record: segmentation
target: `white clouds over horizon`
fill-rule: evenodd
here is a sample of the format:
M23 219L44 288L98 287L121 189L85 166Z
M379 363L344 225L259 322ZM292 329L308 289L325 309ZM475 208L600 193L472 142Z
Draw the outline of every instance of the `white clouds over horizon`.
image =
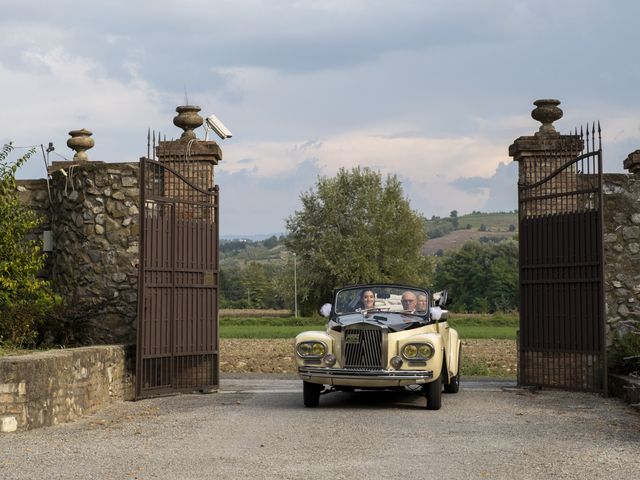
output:
M248 234L281 231L284 218L293 212L301 192L310 188L318 175L331 175L340 167L366 166L400 177L413 208L428 216L483 209L514 209L515 183L507 147L517 137L531 134L539 128L529 115L535 98L560 98L566 117L556 123L562 132L593 119L602 121L607 169L619 171L625 155L640 147L640 97L636 92L640 74L640 61L635 50L640 38L636 24L640 3L620 0L611 9L594 0L558 2L548 0L477 2L469 0L458 2L369 0L365 1L259 0L161 0L153 5L115 0L105 5L77 8L77 2L54 0L45 4L31 0L6 0L0 24L0 90L3 94L0 140L22 145L55 142L57 153L70 157L73 153L65 147L68 131L84 127L93 131L96 145L88 154L93 160L134 161L146 152L146 132L149 127L171 136L180 134L171 121L177 105L184 103L185 89L191 102L202 106L202 114L215 113L234 132L234 138L223 143L224 157L218 168L223 213L221 231ZM20 175L42 176L42 162L32 162Z

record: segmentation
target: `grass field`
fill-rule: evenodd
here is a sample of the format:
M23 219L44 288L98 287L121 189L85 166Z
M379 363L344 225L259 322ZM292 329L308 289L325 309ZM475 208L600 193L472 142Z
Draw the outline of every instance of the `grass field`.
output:
M220 321L220 338L293 338L299 333L309 330L325 330L324 318L316 317L261 318L253 317L244 318L240 317L228 318L223 317ZM518 326L518 316L502 314L490 315L469 315L455 314L450 317L449 324L457 330L463 339L515 339Z
M476 214L470 214L459 216L459 224L464 227L469 223L473 229L478 229L483 224L493 231L507 231L510 225L518 226L518 213L480 213Z

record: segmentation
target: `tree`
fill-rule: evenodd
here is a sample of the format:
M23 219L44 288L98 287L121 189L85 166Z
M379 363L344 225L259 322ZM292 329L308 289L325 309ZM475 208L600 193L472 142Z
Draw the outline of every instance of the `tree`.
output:
M383 181L381 174L366 168L362 169L358 167L348 171L342 168L334 178L320 177L315 188L301 195L302 208L286 219L286 227L289 233L284 245L297 254L301 304L307 311L314 310L330 297L332 289L349 284L372 282L401 282L421 285L426 284L431 268L431 262L421 254L421 248L426 238L423 226L423 218L410 208L409 202L404 198L401 185L396 176L390 175Z
M457 210L452 210L450 213L449 217L451 221L452 226L454 230L457 230L459 226L459 221L458 214Z
M485 312L506 311L518 309L518 245L516 241L508 240L497 244L485 244L475 241L466 242L459 250L446 254L438 265L435 275L435 284L438 289L448 289L455 301L452 305L452 310L459 311L464 308L470 308L475 311Z
M49 283L37 277L44 264L44 258L39 241L27 238L29 234L40 225L40 220L35 212L20 203L17 197L15 177L15 173L35 151L34 148L11 164L7 159L13 148L11 144L5 144L0 152L0 341L18 346L34 345L46 314L54 304L55 300L49 288Z

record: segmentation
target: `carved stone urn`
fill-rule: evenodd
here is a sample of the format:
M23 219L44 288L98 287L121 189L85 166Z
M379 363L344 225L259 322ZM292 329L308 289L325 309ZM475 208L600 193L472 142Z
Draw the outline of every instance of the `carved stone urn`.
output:
M623 164L624 168L628 170L632 174L636 175L640 174L640 150L636 150L628 155L628 157L624 160Z
M179 113L173 120L174 125L184 130L181 136L181 139L197 139L196 135L193 130L203 125L203 118L197 113L202 109L198 106L192 105L188 105L184 106L178 106L175 111Z
M542 123L538 133L543 134L556 134L558 133L552 124L555 121L563 117L563 111L558 106L561 102L556 99L540 99L533 102L536 107L531 113L532 118Z
M72 137L67 140L67 146L76 152L73 157L73 161L78 162L85 162L89 160L86 150L92 148L95 144L94 139L91 138L92 132L84 129L70 131L69 134Z

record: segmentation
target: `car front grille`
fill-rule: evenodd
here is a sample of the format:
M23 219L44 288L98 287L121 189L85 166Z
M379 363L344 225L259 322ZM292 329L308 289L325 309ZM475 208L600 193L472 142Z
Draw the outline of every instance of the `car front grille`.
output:
M382 329L371 327L351 327L343 329L343 367L348 368L377 369L383 369L386 365L386 359L383 354L383 333Z

